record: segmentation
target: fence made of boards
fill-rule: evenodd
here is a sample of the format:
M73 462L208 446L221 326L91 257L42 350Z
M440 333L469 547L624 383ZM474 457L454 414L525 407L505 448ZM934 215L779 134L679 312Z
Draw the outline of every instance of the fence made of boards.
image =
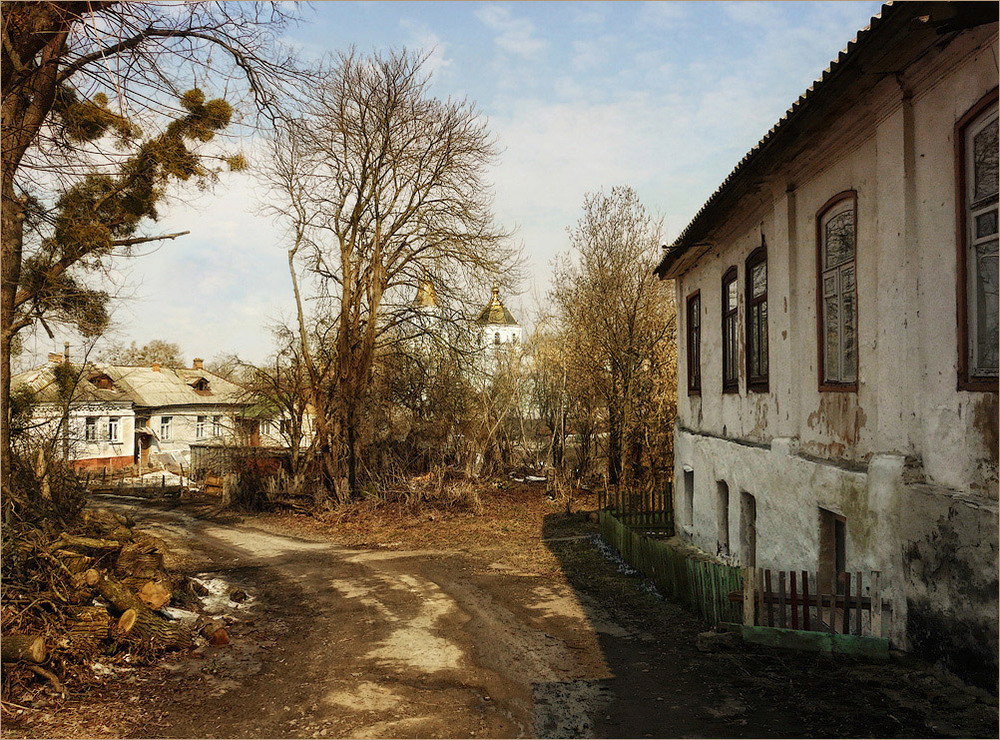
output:
M667 480L664 484L638 490L627 489L621 486L599 491L599 508L613 513L618 520L634 528L661 532L672 536L674 529L672 495L672 483Z
M819 631L848 635L883 637L883 606L880 572L840 572L823 577L815 572L801 571L778 571L744 568L742 574L743 588L730 594L730 600L742 603L742 622L748 625L787 628L795 630Z

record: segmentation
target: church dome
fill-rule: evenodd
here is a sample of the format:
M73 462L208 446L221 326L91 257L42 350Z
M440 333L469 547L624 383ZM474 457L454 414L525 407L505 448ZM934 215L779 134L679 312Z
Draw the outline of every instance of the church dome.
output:
M482 326L520 326L513 316L500 299L499 294L499 286L494 283L492 291L492 297L489 303L480 313L475 323Z

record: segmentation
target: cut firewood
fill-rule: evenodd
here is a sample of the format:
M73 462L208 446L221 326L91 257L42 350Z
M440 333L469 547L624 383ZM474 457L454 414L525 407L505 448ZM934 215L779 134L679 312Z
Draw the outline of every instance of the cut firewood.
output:
M44 638L40 635L7 635L0 637L0 656L3 662L24 662L41 663L46 659L46 651Z
M79 536L66 533L62 533L56 543L56 547L67 546L74 547L78 549L102 552L111 552L121 549L122 545L119 541L106 539Z
M88 587L95 587L100 582L101 578L100 571L91 567L85 573L85 582Z
M134 627L137 617L137 613L135 609L128 609L121 614L115 626L114 632L116 637L120 638L127 634Z
M104 608L99 606L76 607L70 611L70 619L68 630L68 636L71 642L93 645L103 641L109 637L112 619Z
M224 646L229 644L229 638L228 633L224 628L220 628L208 639L210 645L217 646Z
M165 619L157 615L125 586L108 578L103 578L98 586L99 593L112 605L113 610L123 614L132 609L135 613L135 620L130 629L124 633L129 641L149 642L161 647L181 647L190 643L190 634L183 626Z
M171 597L171 591L160 582L149 581L142 586L138 593L138 597L148 606L154 610L159 609L170 601Z
M224 629L222 623L214 620L206 623L200 627L199 632L204 638L211 641L212 637L220 630Z

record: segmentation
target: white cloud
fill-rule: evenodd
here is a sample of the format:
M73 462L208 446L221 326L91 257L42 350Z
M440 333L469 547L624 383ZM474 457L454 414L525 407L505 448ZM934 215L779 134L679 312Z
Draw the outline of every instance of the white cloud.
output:
M537 36L534 24L527 19L514 17L509 8L496 5L487 5L476 11L476 16L491 29L496 32L494 43L504 52L521 59L530 60L537 58L547 47L548 43Z
M425 70L433 75L435 79L439 79L447 72L447 68L452 64L452 59L447 56L447 44L424 23L407 19L400 19L400 25L409 32L409 44L424 53L428 54L428 58L425 64Z

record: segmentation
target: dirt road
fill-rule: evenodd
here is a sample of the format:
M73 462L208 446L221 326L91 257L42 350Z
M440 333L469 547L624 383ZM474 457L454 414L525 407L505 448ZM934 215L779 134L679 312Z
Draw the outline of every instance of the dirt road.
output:
M110 679L105 693L78 703L72 728L56 715L51 724L5 727L5 736L77 734L136 737L630 737L997 736L995 698L904 665L872 666L799 655L750 652L701 653L694 645L700 627L687 613L644 592L639 581L616 574L578 524L568 528L560 514L547 517L540 536L560 564L557 573L519 570L504 559L456 550L359 549L193 516L189 511L106 500L100 503L128 509L142 527L164 540L183 569L245 589L252 598L228 611L233 643L223 648L202 648L195 657L170 657L158 670Z

